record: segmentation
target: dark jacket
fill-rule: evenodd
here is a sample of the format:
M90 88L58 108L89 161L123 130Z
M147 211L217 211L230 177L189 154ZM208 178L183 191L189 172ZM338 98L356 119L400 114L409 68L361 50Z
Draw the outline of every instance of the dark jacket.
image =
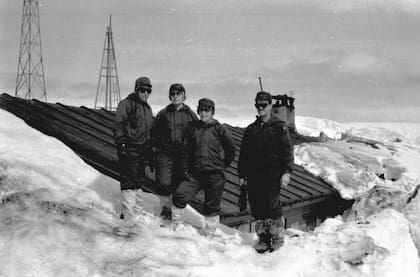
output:
M293 148L286 123L273 116L264 124L261 119L258 119L247 127L243 136L241 146L238 167L239 178L244 178L256 171L262 171L274 174L280 176L286 172L290 172L294 159Z
M176 110L174 105L170 104L160 111L157 115L154 123L152 129L151 133L152 145L160 150L167 151L174 150L174 148L182 147L182 146L187 128L191 122L198 121L198 117L190 108L190 107L184 104L179 110Z
M150 132L153 122L153 118L151 108L148 103L141 100L136 93L131 93L118 104L113 125L114 137L115 143L119 146L124 143L128 145L144 146L150 143Z
M235 153L235 148L234 141L230 132L216 120L213 120L209 123L203 123L202 121L198 121L191 124L186 133L185 146L189 159L192 172L224 170L233 161Z

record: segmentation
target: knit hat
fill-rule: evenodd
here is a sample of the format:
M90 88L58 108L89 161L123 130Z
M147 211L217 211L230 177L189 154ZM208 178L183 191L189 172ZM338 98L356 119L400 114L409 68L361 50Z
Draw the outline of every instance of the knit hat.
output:
M136 79L135 84L135 91L137 91L137 89L141 87L146 88L151 88L152 86L149 78L142 76L144 77L140 77Z
M209 108L214 110L215 106L214 100L213 102L211 99L205 98L203 98L199 100L198 105L198 109L205 108Z
M175 91L184 92L184 100L183 98L184 102L186 98L185 87L180 83L174 83L173 85L172 83L169 89L169 99L171 99L171 92Z
M175 83L171 85L169 91L169 92L176 91L180 91L185 92L185 89L183 85L179 83Z
M268 101L271 105L272 101L272 97L271 94L265 91L261 91L256 94L255 102L260 101Z

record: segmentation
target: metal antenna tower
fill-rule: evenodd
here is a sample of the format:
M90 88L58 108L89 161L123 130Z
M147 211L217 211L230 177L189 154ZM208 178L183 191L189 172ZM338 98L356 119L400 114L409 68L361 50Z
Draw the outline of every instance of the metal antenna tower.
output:
M15 96L19 96L20 93L26 99L36 98L47 100L42 54L40 29L39 8L38 0L24 0L21 31L20 41L19 56L15 92Z
M104 49L101 64L99 77L96 96L95 101L95 108L103 108L111 111L116 109L118 104L121 99L119 85L119 81L116 61L114 44L112 35L111 18L110 14L110 20L109 25L106 30L106 35L104 45ZM104 78L104 82L101 83L102 76Z

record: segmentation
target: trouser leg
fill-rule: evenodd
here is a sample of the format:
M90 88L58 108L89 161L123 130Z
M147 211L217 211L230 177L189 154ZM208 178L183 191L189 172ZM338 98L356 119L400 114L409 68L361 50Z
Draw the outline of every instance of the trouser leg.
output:
M220 205L224 187L225 181L225 177L223 171L216 171L214 172L204 172L201 177L202 187L204 191L205 198L204 205L204 215L209 217L216 216L220 214L221 209Z
M142 180L145 176L145 165L143 157L141 155L139 147L127 147L127 154L123 155L120 151L117 151L117 155L119 159L120 179L120 184L121 190L132 189L140 189L143 185Z
M197 181L194 180L190 181L186 181L182 182L173 195L173 204L178 208L185 208L188 202L193 199L195 195L199 192L200 188L200 184Z
M171 186L172 180L173 167L174 163L173 159L167 154L162 152L157 152L156 155L156 170L157 192L162 196L168 196L172 194Z
M251 210L252 215L256 220L261 219L280 218L283 214L282 207L280 201L280 179L270 175L269 173L261 172L257 172L248 176L248 198Z
M157 190L159 194L160 208L161 212L160 215L163 219L167 220L171 220L172 216L172 190L171 186L172 182L174 161L171 156L166 153L161 152L157 152L156 157L157 166L156 167L156 177L158 185Z

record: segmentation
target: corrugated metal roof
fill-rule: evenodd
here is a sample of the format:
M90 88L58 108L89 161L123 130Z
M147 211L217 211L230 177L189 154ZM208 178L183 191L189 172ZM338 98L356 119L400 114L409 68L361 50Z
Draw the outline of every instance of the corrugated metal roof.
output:
M83 106L79 107L69 106L58 103L54 104L41 102L36 100L26 100L4 94L0 95L0 107L11 112L24 120L29 125L48 135L56 137L67 145L89 164L101 172L115 179L119 179L116 151L112 131L112 125L114 113L105 110L91 109ZM337 192L332 187L319 178L308 172L298 165L294 165L289 186L281 191L281 202L284 207L309 202L320 201ZM222 212L225 218L231 217L225 222L229 225L235 225L235 217L247 216L247 213L239 213L238 201L239 195L239 188L237 170L237 165L241 140L244 130L243 128L235 127L225 124L234 137L237 147L234 161L228 168L226 172L227 179L222 202ZM294 144L305 142L320 141L316 138L306 137L293 132L291 137ZM200 211L203 201L202 192L190 203ZM148 190L154 193L154 175L148 171L149 177L146 181Z

